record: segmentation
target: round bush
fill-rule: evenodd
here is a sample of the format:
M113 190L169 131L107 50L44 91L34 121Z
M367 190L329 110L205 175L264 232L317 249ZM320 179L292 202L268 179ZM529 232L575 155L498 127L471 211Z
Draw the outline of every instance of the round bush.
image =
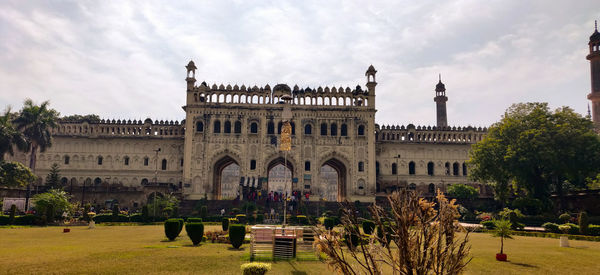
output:
M571 217L568 213L564 213L559 216L559 220L560 220L564 223L570 222L568 221L572 218Z
M559 227L557 224L548 222L546 224L545 222L542 226L546 231L554 233L558 233L560 232Z
M304 215L298 215L296 218L299 225L308 225L308 218Z
M243 271L243 275L263 275L267 273L271 268L271 264L267 263L262 263L255 262L251 263L241 264L241 270Z
M201 218L189 217L191 218L188 218L186 222L189 223L202 223L203 221L203 219Z
M326 217L324 220L324 227L328 230L332 230L335 225L335 220L334 218Z
M227 231L229 227L229 218L222 218L222 227L223 231Z
M366 234L371 235L373 232L375 228L375 224L373 221L369 220L364 220L362 223L363 232Z
M233 247L237 249L242 246L245 236L245 225L235 224L233 224L229 226L229 239Z
M237 221L241 224L245 224L246 222L246 215L244 214L237 214L236 217Z
M172 241L179 235L180 231L180 224L179 220L175 219L170 219L166 221L165 220L164 226L165 234L168 239Z
M185 226L186 232L188 236L194 245L197 245L202 241L204 232L204 225L200 222L201 223L195 222L191 222L193 223L187 223Z

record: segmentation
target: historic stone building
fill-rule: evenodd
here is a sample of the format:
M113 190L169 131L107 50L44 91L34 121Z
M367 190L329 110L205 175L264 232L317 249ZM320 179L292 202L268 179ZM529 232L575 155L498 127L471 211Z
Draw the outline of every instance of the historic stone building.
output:
M187 64L185 119L181 122L144 120L61 121L60 126L53 131L54 143L47 151L39 154L36 172L40 185L54 162L60 164L63 185L95 187L100 186L119 187L105 190L137 190L141 195L136 200L143 202L144 197L155 190L153 186L168 186L169 190L180 194L186 199L230 199L251 188L279 192L301 191L310 192L312 199L374 201L376 194L383 194L399 188L417 189L426 195L432 195L437 188L444 190L448 184L463 183L478 185L467 180L468 169L465 163L471 144L482 139L487 129L468 127L449 127L447 122L445 85L440 80L435 89L437 126L380 126L375 123L376 104L376 69L371 65L366 72L366 88L331 87L305 88L283 84L260 87L196 84L194 62ZM283 108L287 103L291 110L292 149L285 154L279 150L279 135L281 131ZM286 95L291 97L288 103L281 99ZM27 155L19 155L20 160L26 162ZM482 195L492 195L481 188Z

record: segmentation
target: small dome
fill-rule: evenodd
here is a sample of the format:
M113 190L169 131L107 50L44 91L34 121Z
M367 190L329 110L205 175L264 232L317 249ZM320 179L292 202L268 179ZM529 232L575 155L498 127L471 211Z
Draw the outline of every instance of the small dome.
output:
M436 84L436 91L441 90L445 90L445 84L442 83L441 80Z
M144 123L152 124L152 120L149 118L148 118L144 120Z
M277 84L273 89L274 92L281 91L289 93L291 92L291 88L288 85L284 84Z
M590 37L590 43L593 43L600 42L600 31L599 33L597 29L596 29L592 35Z

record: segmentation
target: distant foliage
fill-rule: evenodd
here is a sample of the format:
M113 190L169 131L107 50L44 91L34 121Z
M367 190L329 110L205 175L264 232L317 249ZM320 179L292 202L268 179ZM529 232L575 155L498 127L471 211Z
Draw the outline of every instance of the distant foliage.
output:
M471 200L476 199L479 195L479 193L476 188L473 187L465 184L454 184L449 186L447 192L448 196L454 198L462 200Z
M373 232L375 228L375 224L373 221L369 220L364 220L362 223L363 232L366 234L371 235Z
M580 229L580 233L585 235L588 234L589 224L589 219L587 213L584 211L579 214L578 221Z
M229 218L223 218L222 221L222 227L223 231L227 231L229 227Z
M332 230L335 225L335 219L330 217L326 217L324 220L324 227L328 230Z

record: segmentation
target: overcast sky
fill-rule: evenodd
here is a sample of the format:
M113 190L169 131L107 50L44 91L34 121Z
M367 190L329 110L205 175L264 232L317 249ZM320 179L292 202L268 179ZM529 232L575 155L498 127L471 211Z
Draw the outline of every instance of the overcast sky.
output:
M597 0L557 1L486 1L480 0L442 1L296 1L41 1L0 0L0 109L7 105L19 110L26 97L38 102L46 100L63 115L92 113L108 118L181 120L185 117L181 106L185 104L185 65L192 58L198 68L196 75L199 82L262 86L283 83L304 87L365 85L364 73L371 63L377 70L377 124L435 125L434 89L440 72L447 89L448 124L486 126L498 120L511 103L536 101L549 102L552 107L569 106L584 115L587 111L587 94L590 90L589 62L584 58L588 52L587 42L594 29L594 19L600 19L600 4Z

